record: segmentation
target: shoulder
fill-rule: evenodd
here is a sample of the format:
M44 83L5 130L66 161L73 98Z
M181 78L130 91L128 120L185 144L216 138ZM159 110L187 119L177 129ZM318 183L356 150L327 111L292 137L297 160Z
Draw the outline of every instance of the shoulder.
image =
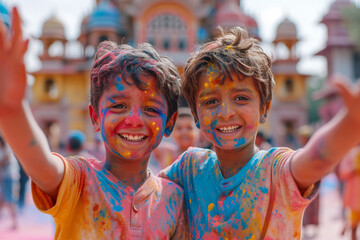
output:
M183 195L183 188L177 184L172 181L168 179L157 176L155 176L156 181L158 185L159 189L162 193L164 191L170 193L175 193L181 195Z
M72 169L73 171L88 172L92 170L100 170L101 168L101 162L97 160L94 158L86 158L82 156L71 156L65 157L59 154L55 153L54 154L54 155L62 159L64 163L67 170L68 170Z
M261 164L266 164L270 165L271 162L273 167L281 165L283 165L289 161L295 152L295 151L289 148L283 147L274 147L267 150L263 150L257 153L256 156L258 158L258 162Z
M209 159L211 159L215 156L216 156L215 152L209 149L200 148L194 147L189 147L188 150L183 153L181 158L185 160L196 162L199 165L206 163Z

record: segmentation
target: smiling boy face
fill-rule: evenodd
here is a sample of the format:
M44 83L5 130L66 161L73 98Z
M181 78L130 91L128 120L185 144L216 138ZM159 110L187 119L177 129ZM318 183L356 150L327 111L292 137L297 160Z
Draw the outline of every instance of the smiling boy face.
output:
M231 74L233 81L227 77L222 84L222 78L214 77L216 75L211 68L200 78L200 85L198 93L196 97L196 106L201 130L209 141L211 141L216 147L224 149L241 149L252 143L253 145L261 114L260 109L260 99L259 94L251 77L245 77L240 80L236 74Z
M145 159L149 157L151 152L159 145L164 134L166 128L172 129L174 122L174 117L170 118L167 124L166 122L168 109L165 98L158 91L156 87L156 81L154 77L146 76L142 76L141 79L147 86L146 90L141 90L135 85L131 79L123 80L118 76L115 80L110 83L108 87L103 93L99 101L99 105L98 114L94 116L95 111L91 114L96 130L100 131L106 147L107 158L111 157L127 159Z

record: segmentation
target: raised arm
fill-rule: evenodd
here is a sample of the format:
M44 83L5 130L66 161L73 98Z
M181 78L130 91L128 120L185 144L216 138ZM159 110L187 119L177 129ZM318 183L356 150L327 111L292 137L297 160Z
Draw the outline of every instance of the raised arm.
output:
M294 156L291 163L291 171L300 189L305 190L310 186L318 181L332 170L338 162L342 160L345 155L355 146L360 142L360 112L359 108L360 100L360 91L359 86L349 86L342 76L334 76L332 79L335 85L339 90L344 102L344 106L332 120L317 131L303 149L299 150Z
M23 60L28 44L28 40L23 40L20 17L16 8L13 8L11 34L7 34L4 23L0 21L0 129L5 140L11 147L23 167L27 173L38 186L41 189L55 199L64 173L64 165L62 161L51 154L46 137L37 124L31 112L28 102L25 100L26 80L25 68Z

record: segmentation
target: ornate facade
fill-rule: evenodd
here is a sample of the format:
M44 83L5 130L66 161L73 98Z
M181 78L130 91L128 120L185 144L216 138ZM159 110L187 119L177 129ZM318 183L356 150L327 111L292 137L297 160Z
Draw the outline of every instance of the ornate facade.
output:
M238 0L129 0L97 0L95 9L90 15L83 18L81 25L81 33L75 42L65 38L64 27L60 21L54 16L50 17L43 25L42 34L39 39L43 44L43 51L40 56L42 65L40 70L33 73L35 80L32 91L33 95L32 104L34 114L41 127L51 136L57 135L63 142L66 138L66 133L70 130L77 129L83 131L90 139L94 136L88 116L89 90L89 73L96 48L101 41L108 40L134 45L146 41L154 45L157 50L173 59L181 72L185 62L198 45L209 40L218 34L217 25L229 28L236 26L245 26L258 38L258 29L256 21L242 12Z

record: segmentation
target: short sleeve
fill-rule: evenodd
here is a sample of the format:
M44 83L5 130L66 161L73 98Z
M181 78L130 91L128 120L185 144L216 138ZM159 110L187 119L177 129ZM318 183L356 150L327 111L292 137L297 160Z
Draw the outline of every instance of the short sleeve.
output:
M188 150L178 157L178 158L173 164L162 170L160 172L157 176L168 179L173 182L174 182L179 185L179 186L184 187L184 173L185 173L189 163L189 159L187 159L189 155Z
M78 159L74 159L70 158L66 159L58 154L54 153L54 155L60 158L64 163L65 167L65 171L64 176L60 185L58 195L55 202L49 195L44 192L33 182L31 183L32 189L32 194L34 202L36 206L41 212L49 214L55 218L59 218L64 219L71 213L80 197L86 173L86 167L85 163ZM62 209L67 209L67 211L58 211Z
M280 148L279 150L274 152L272 158L274 158L274 166L273 164L274 171L273 175L278 195L277 197L283 200L284 203L290 210L295 211L304 209L317 195L319 190L320 182L316 183L314 186L310 187L313 190L311 192L307 192L306 196L302 195L294 178L291 172L291 168L290 167L291 163L291 159L296 152L292 150L285 148Z

